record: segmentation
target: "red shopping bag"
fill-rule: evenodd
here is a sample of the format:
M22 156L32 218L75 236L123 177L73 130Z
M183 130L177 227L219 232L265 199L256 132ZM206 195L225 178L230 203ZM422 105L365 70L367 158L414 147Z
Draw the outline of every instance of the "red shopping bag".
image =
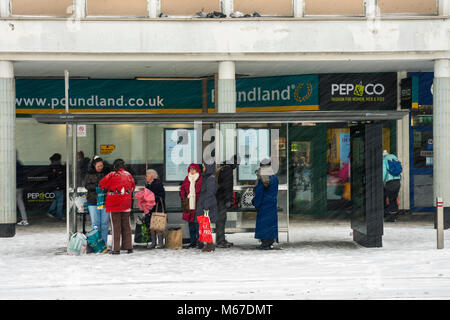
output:
M206 211L204 216L197 216L197 218L199 225L199 236L198 241L201 242L211 243L213 242L211 230L210 220L207 212Z

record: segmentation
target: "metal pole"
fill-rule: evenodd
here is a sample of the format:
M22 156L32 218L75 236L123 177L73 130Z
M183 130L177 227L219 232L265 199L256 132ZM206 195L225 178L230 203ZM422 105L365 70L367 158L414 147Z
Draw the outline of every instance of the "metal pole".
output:
M286 163L287 169L286 167L287 183L287 190L286 194L287 202L287 241L289 244L289 228L290 222L289 218L290 212L290 191L289 178L290 170L289 163L290 165L289 154L289 143L290 145L289 138L289 125L290 124L286 123L286 141L285 145L286 151Z
M66 122L66 230L67 248L70 240L70 185L70 170L69 165L70 161L70 157L69 142L70 144L69 134L71 129L69 124L70 123ZM66 69L64 72L65 82L65 113L69 113L69 73Z
M444 247L444 230L443 205L443 201L441 197L437 197L436 201L437 217L437 249L443 249Z

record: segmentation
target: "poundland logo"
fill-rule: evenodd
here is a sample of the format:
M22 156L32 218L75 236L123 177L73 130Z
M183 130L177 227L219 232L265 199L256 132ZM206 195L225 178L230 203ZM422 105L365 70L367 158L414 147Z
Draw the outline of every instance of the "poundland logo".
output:
M313 92L313 85L309 82L305 83L287 85L285 88L277 89L267 89L260 87L254 87L250 89L238 91L236 93L236 102L239 103L251 102L290 101L292 98L296 101L301 103L309 99ZM211 89L211 102L214 103L215 89Z

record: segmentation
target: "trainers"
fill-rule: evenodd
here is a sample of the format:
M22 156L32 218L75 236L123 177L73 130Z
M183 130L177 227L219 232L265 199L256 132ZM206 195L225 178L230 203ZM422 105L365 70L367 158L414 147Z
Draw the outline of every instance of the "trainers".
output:
M56 218L53 214L49 213L47 213L47 217L48 216L54 219Z
M22 226L26 226L30 224L25 220L23 220L18 223L16 224Z

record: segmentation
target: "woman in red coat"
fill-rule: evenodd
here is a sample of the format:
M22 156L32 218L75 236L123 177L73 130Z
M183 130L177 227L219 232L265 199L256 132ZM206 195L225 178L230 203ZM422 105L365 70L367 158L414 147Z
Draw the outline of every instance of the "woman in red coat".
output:
M185 178L181 186L180 191L180 196L182 200L183 206L183 220L188 221L189 225L190 238L191 244L187 247L190 248L197 247L199 234L198 228L199 228L198 224L195 218L196 209L198 200L200 196L201 188L202 181L201 172L199 165L193 163L188 166L188 174Z
M121 249L120 242L120 237L122 237L122 250L128 250L128 253L132 253L132 233L130 219L130 215L132 204L132 196L135 189L135 183L131 174L125 170L125 162L121 159L114 160L113 171L103 178L99 183L99 187L104 190L106 190L105 211L110 214L110 218L112 229L112 236L113 240L112 245L112 254L119 254Z

